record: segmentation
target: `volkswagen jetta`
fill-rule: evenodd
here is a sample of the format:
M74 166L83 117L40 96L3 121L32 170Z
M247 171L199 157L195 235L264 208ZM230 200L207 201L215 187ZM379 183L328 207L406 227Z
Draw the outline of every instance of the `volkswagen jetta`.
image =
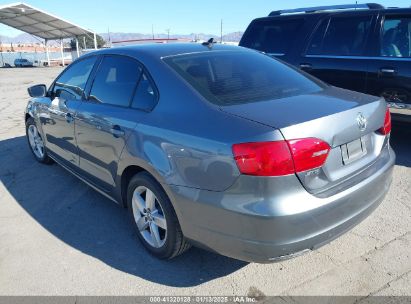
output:
M350 229L373 211L383 199L391 182L395 155L389 144L391 126L390 115L384 99L333 87L262 53L244 48L207 43L197 44L144 45L102 50L84 55L67 67L49 87L38 85L28 89L31 97L25 115L28 143L37 161L48 164L54 161L113 201L127 208L140 240L150 253L160 258L171 258L183 252L193 244L228 256L247 261L266 262L289 258L323 245Z

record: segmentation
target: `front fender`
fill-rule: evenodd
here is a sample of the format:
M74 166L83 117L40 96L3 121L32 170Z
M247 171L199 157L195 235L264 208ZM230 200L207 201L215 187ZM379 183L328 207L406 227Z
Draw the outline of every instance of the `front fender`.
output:
M33 118L40 133L43 138L45 138L45 135L42 126L43 126L42 122L40 118L43 117L43 118L47 118L48 113L43 109L47 108L50 103L50 99L47 97L43 97L39 98L31 98L28 102L25 111L25 119L26 121L28 115Z

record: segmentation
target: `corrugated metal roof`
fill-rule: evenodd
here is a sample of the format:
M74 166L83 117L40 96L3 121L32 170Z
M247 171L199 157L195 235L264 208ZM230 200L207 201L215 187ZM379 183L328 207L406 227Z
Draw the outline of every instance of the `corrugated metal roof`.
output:
M72 23L24 3L14 3L11 4L0 6L0 23L1 23L41 38L52 40L54 39L69 38L86 34L92 36L95 34L91 31L76 25Z

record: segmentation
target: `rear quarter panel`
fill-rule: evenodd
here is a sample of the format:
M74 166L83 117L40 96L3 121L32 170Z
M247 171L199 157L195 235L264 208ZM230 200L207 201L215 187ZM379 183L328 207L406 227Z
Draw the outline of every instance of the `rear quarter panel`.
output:
M140 121L135 130L129 137L120 159L118 173L119 180L124 169L131 165L137 165L148 171L161 183L195 188L214 191L222 191L231 186L239 175L238 169L232 154L232 144L241 142L282 139L281 134L273 128L249 121L221 111L217 107L206 101L196 92L176 73L162 61L150 62L147 67L156 83L159 91L159 101L157 107Z

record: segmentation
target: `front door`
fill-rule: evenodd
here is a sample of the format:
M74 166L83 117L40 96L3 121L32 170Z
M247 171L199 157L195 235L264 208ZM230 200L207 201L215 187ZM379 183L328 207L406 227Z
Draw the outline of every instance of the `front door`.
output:
M52 86L50 94L51 102L48 108L48 113L43 113L40 118L46 141L46 145L53 155L64 161L69 165L73 165L77 166L79 160L77 147L75 138L74 129L76 112L80 105L84 89L96 59L95 55L78 61L69 66L58 78Z

